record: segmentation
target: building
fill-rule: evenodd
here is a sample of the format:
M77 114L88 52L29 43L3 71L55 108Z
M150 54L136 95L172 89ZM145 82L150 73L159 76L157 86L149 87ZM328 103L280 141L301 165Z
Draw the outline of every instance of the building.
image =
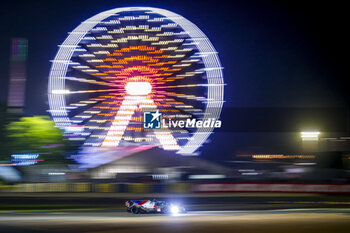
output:
M114 179L119 182L134 182L157 180L168 180L175 181L191 179L203 180L205 179L230 178L232 171L232 169L222 165L209 161L203 159L198 156L182 156L173 152L163 150L155 147L154 148L123 157L114 161L89 170L90 178L97 179Z
M28 54L28 43L27 39L21 38L13 38L12 42L10 62L10 73L8 93L8 103L7 101L8 109L8 113L13 114L22 114L24 109L25 99L26 72L26 65Z

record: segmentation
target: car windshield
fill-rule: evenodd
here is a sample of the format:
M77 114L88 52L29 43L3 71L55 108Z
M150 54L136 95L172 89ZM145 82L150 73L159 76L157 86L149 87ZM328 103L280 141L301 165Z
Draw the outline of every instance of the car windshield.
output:
M157 201L157 206L162 206L166 204L167 203L163 201L159 201L158 203Z

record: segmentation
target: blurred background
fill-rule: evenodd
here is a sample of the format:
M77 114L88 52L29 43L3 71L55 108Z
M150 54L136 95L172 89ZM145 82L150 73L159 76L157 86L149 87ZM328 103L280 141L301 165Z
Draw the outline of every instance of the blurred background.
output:
M136 153L102 165L97 161L92 161L92 168L82 169L74 155L78 154L81 143L64 137L64 133L55 127L48 114L47 91L47 79L52 59L57 51L57 47L71 30L83 20L103 10L115 7L112 2L96 3L92 2L69 3L70 8L66 8L64 2L32 4L24 2L4 5L1 17L6 23L2 25L1 52L1 131L0 174L3 184L17 186L23 183L88 182L92 192L96 183L148 183L153 184L219 182L289 182L312 183L345 183L349 181L349 97L343 77L342 36L333 36L342 32L342 14L336 14L341 10L337 5L303 4L296 2L277 3L273 1L247 3L222 1L216 10L210 12L210 20L206 17L211 4L179 2L175 3L152 2L151 6L166 8L183 15L201 28L217 49L224 69L225 91L225 102L221 117L223 124L198 151L199 156L189 157L180 156L154 148L144 148ZM126 2L119 2L118 7L131 5ZM133 5L143 5L142 1L135 1ZM52 5L57 5L56 11L52 11ZM65 11L66 17L59 17Z
M81 142L67 138L62 130L56 128L48 113L47 87L50 63L57 51L57 47L80 22L104 10L130 5L130 1L62 1L16 1L2 6L0 17L2 36L0 40L0 193L1 209L5 211L76 209L122 210L125 199L136 198L180 199L192 210L213 209L264 209L314 207L348 207L350 188L350 142L349 93L345 80L347 72L345 61L345 11L341 4L316 3L297 1L253 1L249 3L242 1L220 1L214 9L212 4L199 1L178 1L174 2L158 1L133 1L131 5L148 5L173 11L185 17L201 28L211 41L218 52L223 68L225 85L225 102L221 117L223 127L216 130L194 156L184 156L152 146L135 149L124 155L102 163L91 158L87 167L80 158Z

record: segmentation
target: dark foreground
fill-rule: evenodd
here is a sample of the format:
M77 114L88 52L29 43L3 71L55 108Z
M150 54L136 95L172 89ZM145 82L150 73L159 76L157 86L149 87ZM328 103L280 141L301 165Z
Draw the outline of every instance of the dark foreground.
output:
M184 205L189 211L210 211L233 210L263 210L311 208L350 208L350 195L328 195L306 194L259 194L255 193L221 194L189 194L177 195L141 194L89 193L0 193L0 213L4 211L11 211L16 212L20 211L61 210L71 209L88 210L103 210L116 211L125 210L124 204L126 200L135 199L151 199L166 200Z
M301 210L276 210L254 211L194 211L186 214L174 216L150 215L136 215L120 212L99 212L81 213L77 212L73 213L65 212L56 213L26 214L0 214L0 232L13 233L41 233L45 232L54 233L60 232L89 233L111 233L115 232L122 233L143 232L143 233L172 232L176 233L185 232L199 232L204 233L208 232L263 233L267 232L286 233L311 233L315 232L320 233L341 233L350 232L350 209L305 209Z
M105 194L88 193L66 194L40 194L0 193L0 233L80 233L131 233L136 232L149 233L168 232L172 233L193 232L204 233L208 232L261 233L317 233L350 233L350 197L342 195L328 195L260 194L240 194L166 195L160 196L156 194L115 194L111 193ZM165 199L181 203L190 211L186 214L173 216L151 215L134 215L125 212L124 200L146 198Z

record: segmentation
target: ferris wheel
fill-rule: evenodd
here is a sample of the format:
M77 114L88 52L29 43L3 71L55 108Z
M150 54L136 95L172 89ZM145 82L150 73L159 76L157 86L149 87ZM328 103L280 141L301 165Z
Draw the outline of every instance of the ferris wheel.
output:
M162 114L163 119L180 119L193 118L202 120L211 119L219 119L223 103L223 93L224 85L221 65L217 53L204 33L188 20L177 14L163 9L144 7L130 7L126 8L118 8L100 13L83 22L71 32L59 48L52 65L49 77L48 92L50 113L57 127L62 128L70 140L81 141L83 147L94 147L103 149L126 148L130 146L153 145L182 154L194 154L212 133L214 127L200 128L166 128L157 130L143 128L142 119L144 110L153 110Z

